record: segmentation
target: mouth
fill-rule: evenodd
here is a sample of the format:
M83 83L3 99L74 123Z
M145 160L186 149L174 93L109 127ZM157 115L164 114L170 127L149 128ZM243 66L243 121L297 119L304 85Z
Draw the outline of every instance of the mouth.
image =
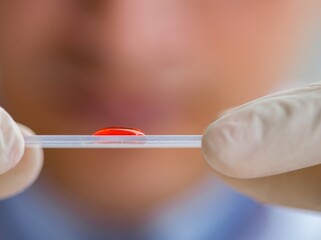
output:
M138 86L130 89L125 86L114 84L117 81L106 78L104 81L102 76L93 75L79 71L70 68L58 71L51 75L52 80L50 81L47 98L50 103L50 107L63 118L67 118L79 121L87 125L92 125L99 128L118 125L145 129L162 121L175 113L174 105L168 103L168 99L161 94L155 92L151 94L150 92L144 93ZM136 84L129 80L128 84L135 86ZM109 86L108 81L112 82Z
M58 56L56 50L54 54L47 64L49 68L44 77L48 82L46 91L49 107L63 119L70 119L72 123L75 120L82 122L84 126L102 127L115 126L124 126L140 128L146 130L175 116L179 112L177 106L170 99L167 94L156 89L146 92L139 87L142 83L131 79L118 81L117 75L112 77L109 75L113 70L111 65L94 56L89 57L85 55L81 55L77 51L61 52Z
M80 108L78 113L82 112L89 116L97 121L102 121L109 126L117 125L141 128L145 129L148 124L157 122L166 116L166 108L162 102L162 101L153 100L148 97L133 93L129 94L120 91L113 94L105 96L95 96L88 101L86 103L83 108Z

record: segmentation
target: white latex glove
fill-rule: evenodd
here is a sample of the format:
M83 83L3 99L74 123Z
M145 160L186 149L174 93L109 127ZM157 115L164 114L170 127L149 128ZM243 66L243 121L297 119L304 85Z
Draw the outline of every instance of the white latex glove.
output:
M316 83L284 91L261 98L229 111L211 124L206 130L203 140L203 154L216 173L225 181L240 191L263 202L316 210L321 210L321 164L321 117L321 83Z
M16 124L6 111L2 108L0 108L0 199L4 199L22 191L33 183L39 174L42 167L43 159L43 154L42 150L37 148L25 149L23 135L33 134L30 130L23 126Z

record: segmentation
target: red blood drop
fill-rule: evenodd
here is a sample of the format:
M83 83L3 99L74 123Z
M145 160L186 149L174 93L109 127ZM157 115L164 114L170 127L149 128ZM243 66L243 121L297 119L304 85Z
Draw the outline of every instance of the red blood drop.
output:
M145 135L141 130L132 128L122 127L107 127L109 128L104 128L97 131L92 135L98 136L102 136L119 135L138 136L143 136Z

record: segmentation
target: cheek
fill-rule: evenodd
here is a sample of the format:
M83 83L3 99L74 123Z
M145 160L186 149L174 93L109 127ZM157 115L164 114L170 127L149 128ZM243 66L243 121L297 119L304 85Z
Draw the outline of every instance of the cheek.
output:
M246 4L246 1L234 1L227 3L216 1L216 8L211 8L212 14L207 16L209 24L206 31L204 31L202 36L206 37L207 41L203 43L207 50L208 59L212 60L213 67L206 69L210 72L213 71L213 77L216 82L212 90L212 101L218 109L222 110L225 108L235 106L267 93L272 88L277 84L279 80L286 80L294 69L292 68L292 63L298 56L298 52L303 39L306 37L307 30L311 29L313 20L318 14L315 9L316 5L310 2L269 1L253 2Z
M0 43L0 59L1 77L3 80L1 83L0 95L5 97L6 105L12 114L22 120L26 118L21 110L28 106L32 106L35 116L46 115L50 110L43 106L49 96L46 90L50 80L45 73L48 68L48 60L52 50L58 40L63 38L74 23L75 19L75 13L67 3L71 1L57 0L58 1L47 0L37 0L23 1L15 0L6 2L0 4L0 32L1 36Z
M60 30L64 13L63 9L64 5L60 1L42 0L33 0L29 1L14 1L6 3L5 2L0 14L0 31L1 35L0 46L0 62L4 79L7 79L3 87L8 87L8 92L15 88L12 94L25 95L29 95L35 98L34 91L40 91L39 86L45 84L43 78L39 78L39 74L43 69L43 58L49 46L52 42L56 34L58 29Z
M22 61L34 54L40 51L38 50L43 47L43 43L50 39L62 20L64 13L63 9L64 5L56 1L44 0L45 1L35 0L29 1L13 1L12 4L8 3L0 18L1 42L1 50L5 56L10 56L13 60L17 61L20 59Z
M311 24L315 12L313 1L263 1L254 3L251 1L242 1L242 5L237 3L226 4L225 10L215 12L212 17L213 26L212 31L213 39L218 36L214 42L215 50L220 58L220 67L224 70L224 74L231 70L227 68L232 67L233 71L239 74L239 77L260 77L274 79L279 77L285 71L286 71L298 50L298 46Z

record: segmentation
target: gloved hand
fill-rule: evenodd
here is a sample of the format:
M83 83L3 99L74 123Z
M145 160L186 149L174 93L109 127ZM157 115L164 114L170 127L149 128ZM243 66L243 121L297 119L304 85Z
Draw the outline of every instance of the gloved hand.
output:
M32 134L30 130L23 126L16 124L6 111L2 108L0 108L0 200L11 196L23 190L32 184L39 174L42 167L43 159L43 153L40 148L25 149L23 135Z
M218 176L238 190L262 202L321 211L321 82L288 90L267 96L245 104L226 113L208 127L203 138L202 148L205 157Z

